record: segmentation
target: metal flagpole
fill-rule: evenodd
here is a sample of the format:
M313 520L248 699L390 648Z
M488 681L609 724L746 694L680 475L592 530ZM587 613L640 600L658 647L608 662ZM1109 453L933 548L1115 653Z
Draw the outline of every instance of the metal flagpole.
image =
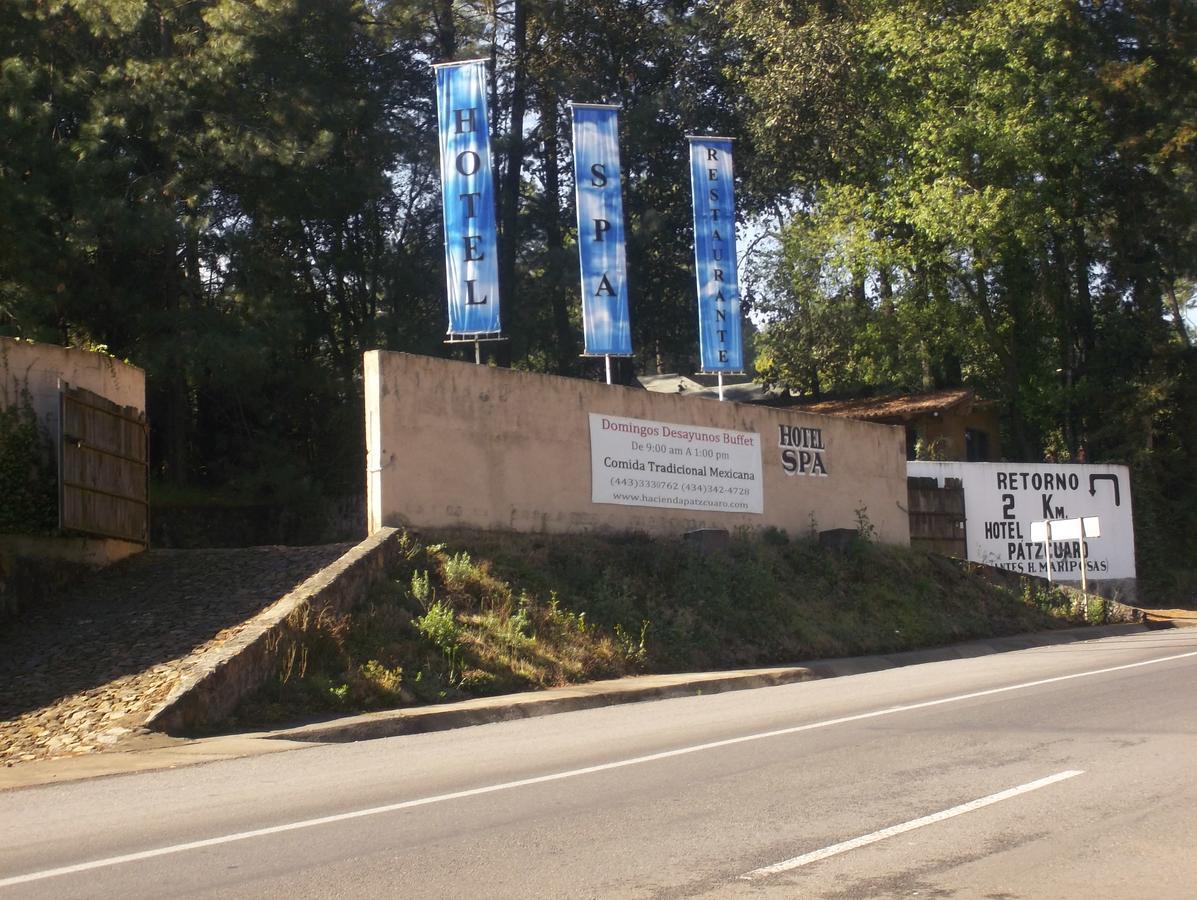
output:
M481 342L477 340L473 343L475 343L475 360L476 364L480 365L482 360L481 359Z
M718 374L718 397L719 401L724 401L724 396L723 373L721 370Z
M1080 554L1081 576L1082 592L1087 594L1087 582L1086 559L1085 543L1084 524L1083 518L1081 521Z
M612 382L611 365L611 354L604 354L605 362L606 382L609 386Z
M1051 521L1045 523L1045 538L1044 543L1045 555L1047 563L1047 577L1050 584L1053 581L1052 572L1051 537Z

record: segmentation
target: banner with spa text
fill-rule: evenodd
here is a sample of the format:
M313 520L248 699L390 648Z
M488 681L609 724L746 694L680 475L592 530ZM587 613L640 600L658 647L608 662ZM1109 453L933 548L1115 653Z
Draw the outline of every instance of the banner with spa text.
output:
M445 241L445 253L450 337L494 336L501 330L497 248L497 229L488 124L486 61L482 60L435 65Z
M701 369L707 372L743 372L743 358L741 330L741 306L738 282L735 237L735 209L732 158L732 138L689 136L694 213L695 250L699 321Z
M584 339L585 355L630 356L632 352L629 317L628 288L618 135L618 108L607 105L571 103Z

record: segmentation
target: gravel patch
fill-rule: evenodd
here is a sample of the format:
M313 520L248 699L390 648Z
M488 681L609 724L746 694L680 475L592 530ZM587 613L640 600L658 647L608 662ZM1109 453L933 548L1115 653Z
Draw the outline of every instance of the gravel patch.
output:
M0 764L116 750L127 736L142 730L147 716L161 703L203 652L233 638L247 621L356 545L348 543L311 547L271 547L201 550L152 550L86 578L41 609L28 609L0 627Z

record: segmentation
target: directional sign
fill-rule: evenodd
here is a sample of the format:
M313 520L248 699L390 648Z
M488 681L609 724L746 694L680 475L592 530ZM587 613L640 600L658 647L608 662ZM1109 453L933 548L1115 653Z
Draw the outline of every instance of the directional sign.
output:
M1049 564L1044 537L1051 541L1051 576L1058 581L1080 582L1083 549L1088 578L1095 580L1134 578L1136 574L1129 470L1125 466L1052 464L947 463L912 461L906 465L910 477L959 478L965 491L967 559L1023 573L1047 577ZM1035 527L1036 523L1051 530L1046 535ZM1091 532L1089 522L1081 519L1098 519Z
M1080 518L1032 523L1032 540L1036 540L1036 525L1044 526L1043 531L1043 536L1038 538L1039 541L1049 540L1054 541L1076 541L1082 539L1082 532L1085 538L1095 538L1100 537L1100 526L1098 517L1086 517Z
M1120 480L1117 474L1100 473L1088 475L1089 485L1089 494L1092 496L1097 496L1099 483L1105 482L1112 488L1114 504L1116 507L1121 505L1120 488Z

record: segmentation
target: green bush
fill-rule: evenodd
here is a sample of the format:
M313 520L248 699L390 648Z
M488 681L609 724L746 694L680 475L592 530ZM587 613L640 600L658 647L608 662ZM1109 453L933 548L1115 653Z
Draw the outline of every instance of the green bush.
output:
M58 523L58 499L57 476L52 442L38 421L27 389L21 391L17 403L0 407L0 499L0 532L42 534L56 531Z

